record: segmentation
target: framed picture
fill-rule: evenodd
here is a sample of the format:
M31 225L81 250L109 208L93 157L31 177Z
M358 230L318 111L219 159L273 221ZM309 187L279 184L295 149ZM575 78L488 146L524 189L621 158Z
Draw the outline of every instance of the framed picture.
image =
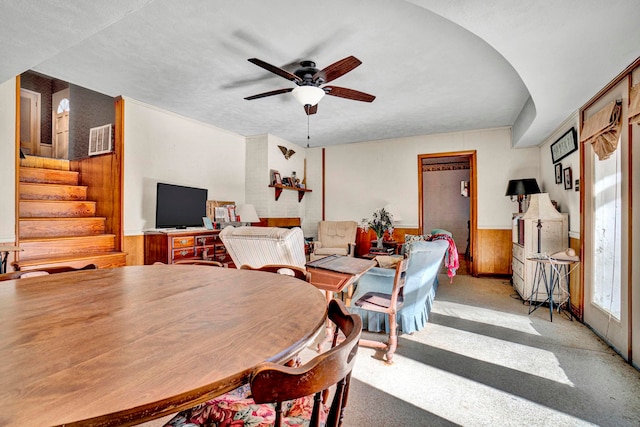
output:
M212 221L210 218L205 216L205 217L202 218L203 220L204 227L208 230L213 230L214 228Z
M564 189L567 190L572 189L572 174L571 167L568 167L564 169Z
M557 184L561 184L563 181L563 174L562 165L561 163L557 163L556 165L555 163L555 183Z
M552 160L554 164L564 158L578 149L578 144L577 140L575 127L573 127L563 134L559 139L550 145Z
M282 179L282 185L290 187L294 186L293 185L290 177L285 177L283 178Z
M276 184L278 185L282 184L282 180L280 175L279 172L275 171L273 173L272 184Z

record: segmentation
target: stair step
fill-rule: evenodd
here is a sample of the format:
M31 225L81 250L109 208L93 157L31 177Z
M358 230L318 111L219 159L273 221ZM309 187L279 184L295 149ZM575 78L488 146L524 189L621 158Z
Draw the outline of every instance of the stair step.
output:
M58 170L70 170L70 164L69 160L65 159L58 159L43 157L36 156L26 155L24 159L20 159L20 166L23 167L38 168L42 168Z
M70 201L48 200L21 200L19 203L19 218L26 218L59 217L89 217L95 215L96 207L96 202L90 201Z
M87 196L87 187L83 186L59 184L20 182L20 200L86 200Z
M24 239L20 239L20 246L23 250L19 254L20 261L42 258L51 258L110 253L115 251L115 235L111 234L103 234L94 236L85 236L54 238Z
M33 182L57 184L78 185L79 181L79 173L74 171L70 171L49 169L28 167L20 167L19 176L20 182Z
M87 236L104 234L105 230L106 218L102 217L70 218L20 218L19 223L19 233L20 239L28 239L54 237Z
M91 255L86 255L59 257L37 258L29 260L21 260L13 264L15 268L22 270L29 270L41 268L61 266L70 266L76 268L84 267L88 264L95 264L100 268L108 268L126 266L126 252L113 252Z

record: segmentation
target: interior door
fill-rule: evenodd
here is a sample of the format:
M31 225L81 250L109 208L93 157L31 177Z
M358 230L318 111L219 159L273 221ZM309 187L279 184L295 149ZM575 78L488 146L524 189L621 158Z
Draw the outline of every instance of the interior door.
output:
M20 148L24 154L39 155L40 137L40 125L41 121L40 110L40 103L41 95L36 92L20 88Z
M54 93L52 97L52 118L53 152L52 154L54 158L63 159L68 159L69 135L69 115L70 111L69 94L69 90L68 88L61 91Z

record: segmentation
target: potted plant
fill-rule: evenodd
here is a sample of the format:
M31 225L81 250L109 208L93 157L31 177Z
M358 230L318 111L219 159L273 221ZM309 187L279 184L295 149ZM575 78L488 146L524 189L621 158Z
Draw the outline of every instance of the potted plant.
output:
M383 238L385 231L388 231L390 235L393 231L393 215L384 208L374 210L372 217L369 219L363 218L359 226L366 232L370 228L376 233L377 239L376 247L379 249L383 249Z

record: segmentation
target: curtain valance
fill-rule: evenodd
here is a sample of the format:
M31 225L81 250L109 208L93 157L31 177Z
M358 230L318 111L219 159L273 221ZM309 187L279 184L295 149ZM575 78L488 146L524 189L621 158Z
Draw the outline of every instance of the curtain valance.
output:
M630 102L628 114L630 124L636 123L640 124L640 84L636 84L631 88L630 93Z
M621 101L614 101L609 104L586 120L584 122L581 137L581 142L585 143L591 143L594 151L600 160L606 160L616 150L618 143L621 126L621 114L622 108Z

